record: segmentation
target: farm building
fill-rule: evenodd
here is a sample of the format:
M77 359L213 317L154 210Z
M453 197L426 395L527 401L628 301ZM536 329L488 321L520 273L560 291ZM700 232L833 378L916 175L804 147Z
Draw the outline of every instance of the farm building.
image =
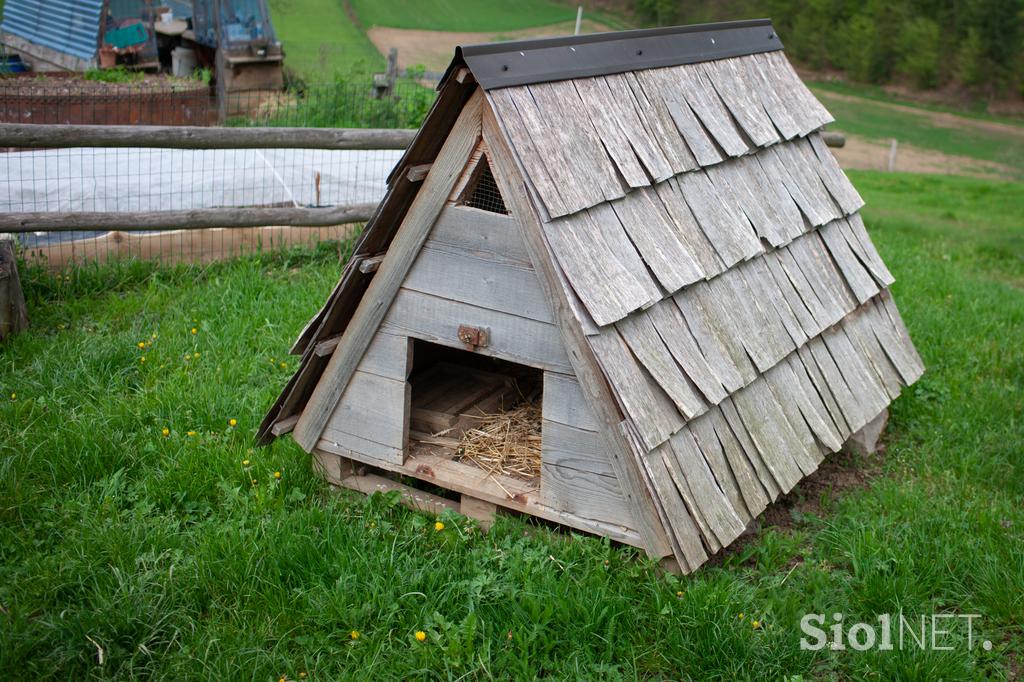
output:
M398 474L462 494L463 510L502 506L644 548L653 557L672 557L688 572L737 538L753 519L881 413L924 370L887 288L894 280L874 248L857 213L864 203L821 140L820 129L832 119L794 73L768 20L462 47L457 50L434 105L415 140L389 178L387 196L365 228L333 294L294 344L303 361L262 424L261 442L289 432L333 482L362 490L395 487L383 474ZM454 504L426 493L407 493L426 507Z

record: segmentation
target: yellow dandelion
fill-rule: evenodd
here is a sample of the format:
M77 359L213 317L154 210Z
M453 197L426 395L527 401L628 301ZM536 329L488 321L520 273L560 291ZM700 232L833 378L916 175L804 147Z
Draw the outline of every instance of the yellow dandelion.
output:
M191 334L195 335L196 334L198 333L198 329L196 327L192 327L191 330Z
M137 343L138 348L142 349L146 347L146 343L143 341L141 341Z
M161 432L164 437L168 437L170 434L170 430L168 427L164 427Z
M677 591L676 594L677 598L681 598L684 596L684 592L682 591Z
M237 420L234 418L232 418L228 420L229 426L233 427L237 425Z
M140 356L139 361L141 363L145 363L146 361L146 357L144 356Z
M156 340L158 335L157 334L155 331L151 336L152 341L153 340Z
M445 526L443 522L439 521L437 521L434 525L435 531L439 532L443 530L444 530Z
M287 367L287 363L283 362L282 361L279 365L281 369L286 369Z
M251 479L251 483L253 486L258 485L258 483L256 479Z
M760 621L756 620L753 620L751 624L752 624L752 628L756 630L760 629L761 625Z
M282 476L282 473L279 471L275 471L274 474L274 478L278 480L280 480Z
M743 620L745 616L745 614L741 612L741 613L738 614L738 618L739 620Z
M199 353L198 351L193 353L193 358L194 358L198 359L200 356L200 351Z
M17 395L14 391L10 394L10 398L12 401L17 399Z
M249 459L246 459L242 460L242 465L246 467L247 467L250 465L250 461Z
M186 435L191 438L197 435L197 432L193 430L190 430L186 432Z
M422 642L426 640L426 633L423 631L418 631L415 633L415 637L417 641Z
M356 640L360 638L360 633L356 630L352 630L350 633L350 637L352 640Z

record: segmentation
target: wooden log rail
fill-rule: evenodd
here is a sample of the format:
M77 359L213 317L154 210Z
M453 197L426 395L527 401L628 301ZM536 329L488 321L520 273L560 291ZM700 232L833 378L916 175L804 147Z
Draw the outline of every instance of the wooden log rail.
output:
M0 213L0 232L18 233L51 231L56 232L117 230L121 231L259 227L266 226L323 227L368 221L377 206L373 202L324 208L221 208L143 212L70 212Z
M8 124L0 124L0 148L136 147L186 149L265 149L280 148L303 149L348 150L405 149L415 136L417 130L397 129L308 128L269 127L244 128L237 127L88 125L39 124Z

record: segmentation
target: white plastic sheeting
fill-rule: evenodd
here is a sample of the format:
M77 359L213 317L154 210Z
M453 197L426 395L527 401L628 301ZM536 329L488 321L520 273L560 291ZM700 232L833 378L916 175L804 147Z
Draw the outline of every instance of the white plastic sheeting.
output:
M141 148L73 148L0 154L0 212L154 211L202 208L289 205L300 206L328 206L379 201L384 197L386 176L401 157L401 150L308 150L304 149L182 150Z

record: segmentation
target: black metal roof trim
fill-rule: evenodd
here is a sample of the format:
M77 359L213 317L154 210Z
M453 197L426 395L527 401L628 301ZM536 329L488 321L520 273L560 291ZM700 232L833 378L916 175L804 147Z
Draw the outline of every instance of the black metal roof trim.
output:
M458 47L447 77L456 65L466 63L479 84L486 90L504 87L619 73L637 70L708 61L782 49L782 45L769 19L751 20L625 31L464 46Z

